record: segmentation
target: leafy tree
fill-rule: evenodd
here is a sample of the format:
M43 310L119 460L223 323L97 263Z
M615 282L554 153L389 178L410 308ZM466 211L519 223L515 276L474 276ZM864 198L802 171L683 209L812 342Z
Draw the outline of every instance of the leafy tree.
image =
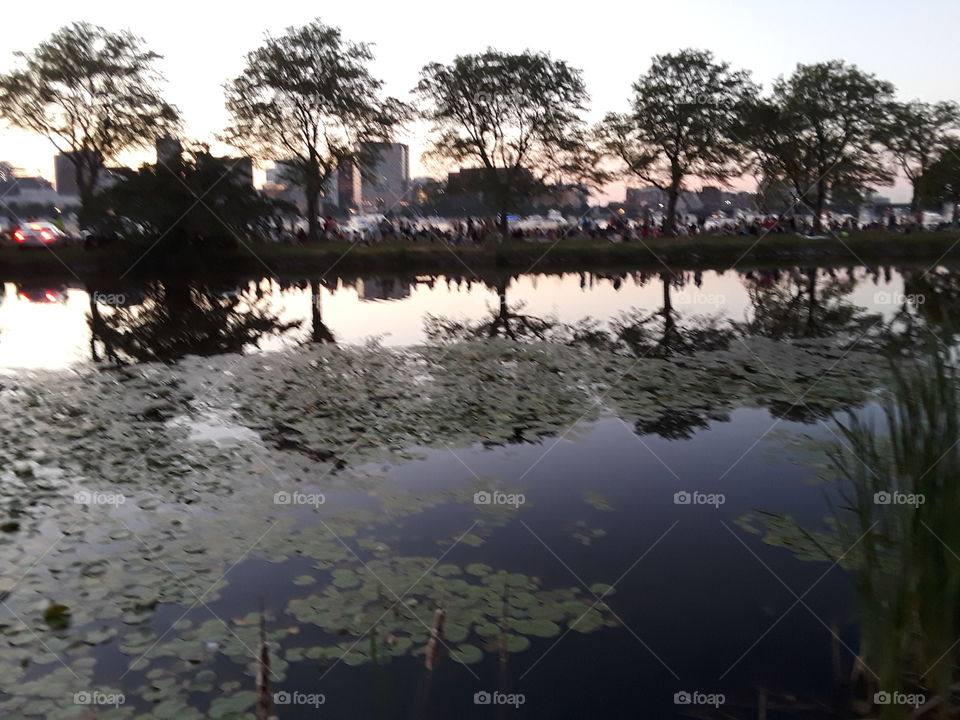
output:
M606 153L622 163L624 174L634 176L658 188L667 195L667 205L664 232L672 235L675 231L677 202L686 179L692 176L723 181L739 174L740 143L734 132L741 108L752 100L759 91L746 71L731 71L728 64L717 62L709 51L685 50L677 53L655 56L650 69L634 84L630 112L607 114L597 130Z
M927 103L912 102L890 104L888 120L884 128L884 143L912 185L912 209L919 209L918 181L931 165L948 147L954 130L960 127L960 109L954 102Z
M90 221L90 210L104 164L125 150L150 146L155 140L176 131L179 120L178 111L161 97L158 87L161 78L153 66L160 56L144 48L142 39L126 31L117 33L86 23L74 23L59 30L29 53L19 52L15 54L23 66L0 77L0 114L10 125L47 136L59 151L67 153L75 168L84 222Z
M175 251L192 242L212 242L222 245L231 245L246 235L253 235L269 226L271 217L281 210L293 211L283 203L268 199L235 174L235 167L230 159L212 157L202 146L157 165L146 164L137 170L124 169L117 172L120 180L97 196L100 214L108 218L107 227L127 233L143 234L168 251Z
M957 223L960 218L960 143L953 142L949 145L939 158L930 165L918 179L915 185L915 192L920 203L931 206L949 202L953 204L953 222Z
M456 57L451 64L432 63L425 66L415 92L424 103L423 117L432 124L432 143L427 156L475 167L460 174L460 188L481 193L488 208L498 214L501 230L507 232L507 214L553 182L596 181L600 179L581 115L588 97L580 71L543 53L511 54L489 49L482 53Z
M319 200L328 179L335 169L362 168L376 162L368 143L391 141L393 133L408 114L407 107L394 98L380 98L382 82L371 75L366 65L374 58L369 46L343 40L339 29L315 21L302 27L289 29L280 37L267 37L262 46L248 54L245 71L226 85L226 105L232 119L223 139L250 154L265 159L282 161L288 170L287 176L305 190L310 239L317 238Z
M815 230L822 230L822 216L833 187L863 188L872 183L888 183L893 177L884 164L880 141L888 107L892 100L893 86L840 60L799 66L790 77L776 81L771 96L757 102L746 111L738 132L754 151L759 168L765 176L782 179L790 184L798 199L813 209Z

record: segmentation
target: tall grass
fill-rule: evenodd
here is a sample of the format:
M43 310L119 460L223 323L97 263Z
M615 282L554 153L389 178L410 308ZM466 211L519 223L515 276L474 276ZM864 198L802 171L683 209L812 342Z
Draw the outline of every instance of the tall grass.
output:
M918 692L935 699L921 712L902 705L877 705L879 718L897 718L924 715L946 717L952 704L950 688L955 679L960 643L960 410L957 371L938 350L924 358L894 365L892 386L882 401L882 419L853 416L839 426L843 440L830 455L839 474L846 511L837 516L846 547L851 547L863 606L861 659L879 691Z

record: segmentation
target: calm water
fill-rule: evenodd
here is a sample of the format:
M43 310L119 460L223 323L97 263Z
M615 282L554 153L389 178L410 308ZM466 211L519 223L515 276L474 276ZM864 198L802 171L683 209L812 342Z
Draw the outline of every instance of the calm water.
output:
M824 448L838 438L835 419L849 409L869 418L882 365L879 347L910 346L924 333L941 333L955 296L953 271L881 267L713 273L533 276L481 281L435 277L181 285L24 287L7 282L0 310L0 366L4 371L3 500L0 708L4 717L253 717L262 606L277 718L516 718L755 717L762 702L771 717L839 717L861 631L861 601L853 575L838 564L807 559L744 528L750 514L766 510L821 529L837 498L823 482ZM428 650L437 607L446 611L442 640Z
M268 279L205 285L203 289L217 301L243 311L253 304L261 311L275 317L276 324L299 324L288 331L258 335L256 345L263 350L279 350L311 339L313 306L317 306L322 323L337 342L355 344L375 338L390 346L404 346L425 340L424 319L429 314L477 322L499 306L502 281L509 305L522 304L524 314L572 323L588 318L608 321L633 308L654 312L663 308L664 282L659 274L630 273L617 276L572 273L564 275L535 275L483 281L437 276L339 279L326 281L311 293L309 280L279 282ZM118 304L136 312L148 301L148 287L116 285L89 288L77 285L32 286L4 283L0 311L0 368L64 368L91 360L89 317L91 298L95 293L105 314ZM757 309L751 304L751 293L774 284L772 272L735 273L688 272L672 280L671 298L673 311L680 318L709 314L736 321L749 320ZM831 293L842 287L844 302L889 317L899 312L905 299L904 277L892 267L830 269L817 281ZM777 272L784 288L791 284L787 276L800 270ZM790 290L802 290L807 279L802 277ZM907 275L919 275L927 268L907 269Z

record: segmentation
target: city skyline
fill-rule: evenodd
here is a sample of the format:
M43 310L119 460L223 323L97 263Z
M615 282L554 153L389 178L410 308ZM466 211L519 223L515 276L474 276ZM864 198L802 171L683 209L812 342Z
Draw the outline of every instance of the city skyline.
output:
M816 0L788 23L772 21L762 2L743 0L727 3L721 8L696 0L686 4L683 13L647 1L624 9L611 5L592 6L594 23L559 12L547 18L534 9L495 3L479 18L472 18L467 36L447 8L427 2L412 25L406 7L363 8L329 7L319 16L324 22L340 27L347 39L374 44L373 73L384 80L384 91L407 101L423 64L490 47L506 50L541 49L582 69L591 98L588 119L596 122L604 112L625 109L631 83L648 68L651 56L685 47L706 48L734 67L751 70L755 80L767 88L776 77L791 72L798 62L813 62L837 57L837 47L844 47L843 58L896 85L900 100L953 100L960 85L960 71L942 59L942 49L950 46L950 32L960 21L960 6L941 0L923 0L925 16L943 19L912 28L898 5L890 1L849 3L842 6ZM129 29L143 37L149 47L164 56L158 65L166 77L165 94L184 113L186 138L209 142L217 154L231 150L214 140L227 121L221 85L241 69L245 53L258 45L266 31L277 35L287 27L312 20L316 12L281 3L231 20L228 31L210 32L222 20L214 7L190 8L191 25L182 25L179 1L168 4L164 15L157 17L115 2L101 2L80 12L63 2L51 2L41 10L25 6L10 7L6 14L9 42L0 55L0 73L11 68L16 50L29 50L63 24L79 18L116 30ZM53 180L54 149L47 139L5 128L0 133L0 159ZM410 176L442 176L449 169L421 161L427 127L419 121L409 125L394 140L410 146ZM890 50L904 36L904 30L924 39L906 57ZM152 150L119 159L133 165L152 160ZM623 198L623 182L604 193L607 199ZM905 186L901 181L890 195L896 200L904 198ZM401 27L413 28L402 34L396 30ZM615 12L617 23L608 21Z

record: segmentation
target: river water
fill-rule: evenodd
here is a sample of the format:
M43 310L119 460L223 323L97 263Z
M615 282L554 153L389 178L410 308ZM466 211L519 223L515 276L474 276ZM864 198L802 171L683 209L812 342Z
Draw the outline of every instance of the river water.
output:
M172 282L92 286L5 284L0 312L2 584L0 588L0 709L4 717L253 717L259 665L279 718L533 718L758 717L845 717L855 656L861 652L864 597L848 564L803 553L756 520L770 515L827 532L838 502L827 457L849 417L877 418L877 393L888 379L890 350L916 347L926 335L946 336L958 286L956 271L922 267L785 268L752 271L538 275L473 279L438 276Z

